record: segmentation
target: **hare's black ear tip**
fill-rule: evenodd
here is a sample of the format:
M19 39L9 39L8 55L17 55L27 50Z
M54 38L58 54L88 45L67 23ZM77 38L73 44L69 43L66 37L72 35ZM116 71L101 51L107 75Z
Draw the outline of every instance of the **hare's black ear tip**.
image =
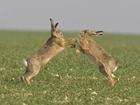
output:
M102 31L101 34L102 35L106 32Z
M104 33L104 31L99 31L97 32L99 35L103 35Z
M104 31L97 31L100 33L104 33Z
M104 34L104 31L101 31L101 34Z
M50 21L52 21L52 18L50 18Z

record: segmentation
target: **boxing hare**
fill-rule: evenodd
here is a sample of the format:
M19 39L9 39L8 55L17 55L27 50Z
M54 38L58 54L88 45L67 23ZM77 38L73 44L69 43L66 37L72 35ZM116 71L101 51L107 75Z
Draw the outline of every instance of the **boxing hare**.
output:
M63 50L67 47L69 46L74 47L74 44L71 44L71 42L66 42L63 37L63 33L58 29L57 28L58 23L54 24L54 22L51 18L50 20L51 26L51 36L43 46L34 54L27 59L25 60L23 60L24 66L25 64L26 69L25 73L21 76L21 80L24 81L25 79L27 83L30 84L30 79L38 74L41 66L45 64L52 58L57 54Z
M87 56L91 61L98 65L99 69L99 71L109 79L109 83L113 86L115 82L113 78L115 76L111 73L117 69L116 62L112 56L107 52L98 44L93 40L92 35L101 35L105 32L101 31L97 31L83 30L84 31L80 32L81 37L80 41L78 38L71 38L70 40L77 43L79 45L80 49L76 50L76 54L79 54L77 53L81 52Z

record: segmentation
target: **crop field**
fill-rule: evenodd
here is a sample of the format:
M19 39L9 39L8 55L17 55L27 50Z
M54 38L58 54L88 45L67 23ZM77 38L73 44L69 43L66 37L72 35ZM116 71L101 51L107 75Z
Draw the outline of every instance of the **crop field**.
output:
M64 50L53 58L45 65L41 67L39 74L32 79L30 85L27 85L27 83L20 80L20 76L25 72L25 68L23 65L22 60L28 58L38 50L46 41L50 37L50 32L17 31L2 31L1 29L0 34L0 105L140 105L140 36L136 35L132 35L110 34L106 33L101 36L93 36L94 40L95 40L108 52L117 60L118 69L114 72L116 84L112 87L107 85L108 80L100 73L96 65L91 62L85 55L81 53L76 56L74 53L78 46L78 45L74 48L68 48ZM72 37L79 37L78 34L80 32L64 32L64 38L67 40Z

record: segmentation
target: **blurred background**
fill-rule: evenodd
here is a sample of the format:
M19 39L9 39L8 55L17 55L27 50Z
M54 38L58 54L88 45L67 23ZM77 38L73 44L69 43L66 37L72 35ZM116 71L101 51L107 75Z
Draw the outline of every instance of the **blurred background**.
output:
M106 32L125 33L134 33L139 34L140 32L140 1L138 0L0 0L0 30L29 30L46 31L50 29L50 23L49 18L53 18L55 22L59 22L59 28L64 31L80 31L84 29L98 30L102 30Z

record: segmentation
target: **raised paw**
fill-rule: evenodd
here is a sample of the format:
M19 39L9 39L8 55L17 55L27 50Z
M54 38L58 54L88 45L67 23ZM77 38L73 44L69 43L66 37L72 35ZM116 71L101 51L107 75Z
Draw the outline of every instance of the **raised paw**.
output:
M80 50L78 48L75 52L75 53L77 56L79 52L80 54Z
M77 38L71 38L68 40L72 43L75 43L77 40Z
M71 44L70 46L71 48L75 48L77 46L75 44Z

